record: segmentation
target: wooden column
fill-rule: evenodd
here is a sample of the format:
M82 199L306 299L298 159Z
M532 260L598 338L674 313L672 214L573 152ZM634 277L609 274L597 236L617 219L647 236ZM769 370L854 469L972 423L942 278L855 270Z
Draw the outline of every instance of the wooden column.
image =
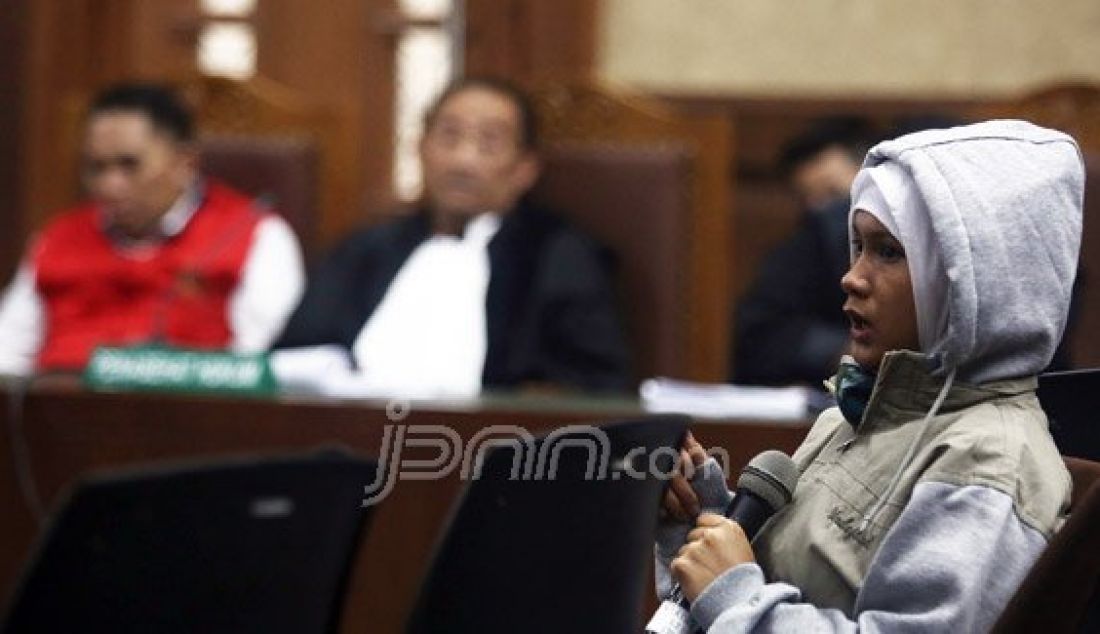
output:
M109 68L120 33L113 25L122 24L118 16L125 13L126 5L120 2L96 2L92 0L74 0L63 3L25 1L25 18L20 24L23 40L22 63L23 81L19 92L21 133L18 144L22 226L21 245L27 233L41 226L53 211L72 202L78 190L71 149L66 146L66 132L60 124L66 117L66 99L116 77Z
M586 79L591 77L594 64L599 4L598 0L466 0L466 74L503 76L524 83L550 79L557 80Z
M322 161L333 161L336 167L324 171L331 176L322 186L329 192L319 225L322 242L331 242L365 219L367 211L387 204L391 197L391 183L394 107L394 39L379 22L393 5L393 0L333 0L319 10L318 5L291 0L266 0L259 4L257 23L260 34L259 69L261 74L330 109L340 123L340 135L332 156L322 157Z

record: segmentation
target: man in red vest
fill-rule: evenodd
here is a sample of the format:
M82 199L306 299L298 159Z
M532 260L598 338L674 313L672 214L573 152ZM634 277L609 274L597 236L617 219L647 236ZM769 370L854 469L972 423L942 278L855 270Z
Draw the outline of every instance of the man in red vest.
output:
M304 275L298 243L287 223L226 186L199 176L191 116L171 92L153 85L129 84L109 88L94 100L86 117L82 153L82 179L91 200L59 215L34 238L13 281L0 301L0 374L26 374L37 371L79 371L98 345L122 346L155 343L188 348L264 351L281 329L302 293Z

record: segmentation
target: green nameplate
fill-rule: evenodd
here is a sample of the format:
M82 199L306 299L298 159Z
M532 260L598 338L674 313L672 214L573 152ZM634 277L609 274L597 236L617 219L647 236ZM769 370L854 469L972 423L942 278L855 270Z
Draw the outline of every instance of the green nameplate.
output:
M84 382L93 389L181 391L192 392L223 392L264 394L273 393L277 387L265 353L244 354L176 349L157 346L144 346L131 348L101 347L95 351L84 372Z

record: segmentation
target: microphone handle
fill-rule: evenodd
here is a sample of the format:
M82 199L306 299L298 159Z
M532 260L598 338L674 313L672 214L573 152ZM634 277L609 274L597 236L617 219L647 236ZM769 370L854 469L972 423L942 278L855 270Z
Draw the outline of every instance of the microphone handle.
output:
M763 498L741 489L731 502L725 513L726 517L738 523L741 527L747 538L751 542L767 520L776 512Z

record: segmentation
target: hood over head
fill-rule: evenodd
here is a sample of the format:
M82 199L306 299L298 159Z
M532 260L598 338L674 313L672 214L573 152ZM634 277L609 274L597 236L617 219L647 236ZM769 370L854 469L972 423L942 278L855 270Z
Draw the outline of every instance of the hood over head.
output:
M893 233L906 250L914 292L922 352L932 357L938 374L955 370L960 381L977 383L1036 374L1049 364L1065 327L1081 241L1084 170L1080 151L1071 136L1021 121L999 120L941 130L927 130L878 144L870 150L852 189L852 216L857 208L871 212Z

